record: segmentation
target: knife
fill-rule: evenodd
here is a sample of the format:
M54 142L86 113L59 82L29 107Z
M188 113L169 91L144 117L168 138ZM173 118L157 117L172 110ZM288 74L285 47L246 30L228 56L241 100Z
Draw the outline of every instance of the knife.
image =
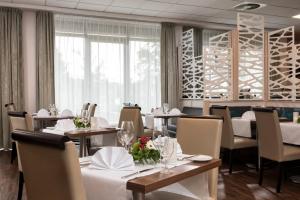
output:
M151 168L149 168L138 171L135 172L121 177L123 179L125 179L137 174L144 172L149 171L155 168L153 167Z

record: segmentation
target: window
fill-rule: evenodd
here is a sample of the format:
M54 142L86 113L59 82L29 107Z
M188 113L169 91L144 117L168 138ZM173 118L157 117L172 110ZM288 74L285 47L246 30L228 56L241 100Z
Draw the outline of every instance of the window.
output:
M105 118L111 122L117 122L120 110L124 102L136 103L141 106L143 112L150 112L151 108L161 105L160 68L160 24L143 23L123 22L112 20L60 15L55 16L55 29L56 33L55 48L55 98L57 106L61 109L70 109L75 113L79 113L83 103L88 102L99 104L98 105L96 114Z

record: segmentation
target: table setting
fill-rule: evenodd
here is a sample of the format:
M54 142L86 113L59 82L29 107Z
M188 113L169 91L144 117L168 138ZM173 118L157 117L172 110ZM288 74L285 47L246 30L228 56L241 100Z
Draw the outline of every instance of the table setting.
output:
M86 192L89 200L99 199L110 200L116 199L121 200L125 200L132 199L132 192L126 189L127 182L140 178L157 174L161 177L173 174L172 169L193 162L206 162L212 159L210 156L202 155L191 155L183 154L180 145L175 138L171 138L166 135L160 134L155 135L152 139L148 137L141 137L136 140L132 130L132 126L130 122L123 122L120 130L117 134L118 139L122 147L111 146L109 147L104 147L96 152L93 156L80 158L81 171ZM182 194L197 199L208 199L208 184L207 173L203 173L198 175L162 188L159 191ZM147 199L153 197L154 199L156 192L147 195ZM195 188L194 184L200 187Z

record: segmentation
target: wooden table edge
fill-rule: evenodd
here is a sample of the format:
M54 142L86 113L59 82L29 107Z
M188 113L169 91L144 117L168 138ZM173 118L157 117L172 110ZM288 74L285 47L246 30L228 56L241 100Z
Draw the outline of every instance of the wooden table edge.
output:
M82 137L82 136L87 137L97 135L103 135L108 134L117 133L118 129L100 129L102 130L98 129L100 130L90 130L93 132L85 131L77 131L79 132L73 131L69 131L64 133L64 135L65 135L71 138L75 138Z
M200 167L187 171L182 174L178 174L174 177L175 176L171 176L164 180L161 180L158 184L157 182L147 185L142 185L138 183L135 183L135 180L141 179L148 176L152 176L161 173L159 172L145 176L136 178L128 181L126 187L128 190L132 190L134 192L138 192L143 193L145 194L156 190L180 181L202 173L221 166L221 159L212 159L214 160L202 164L207 164ZM197 166L197 163L189 163L182 165L177 167L181 167L185 165L193 165ZM172 179L172 182L169 181Z

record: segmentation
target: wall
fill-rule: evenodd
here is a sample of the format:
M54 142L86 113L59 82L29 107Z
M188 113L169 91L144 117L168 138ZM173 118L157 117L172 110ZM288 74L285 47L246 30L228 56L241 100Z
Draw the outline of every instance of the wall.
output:
M36 111L36 78L35 80L36 74L36 47L35 49L36 43L36 16L34 11L25 11L23 12L22 23L22 40L23 58L24 80L24 90L25 110L29 113L37 112Z

